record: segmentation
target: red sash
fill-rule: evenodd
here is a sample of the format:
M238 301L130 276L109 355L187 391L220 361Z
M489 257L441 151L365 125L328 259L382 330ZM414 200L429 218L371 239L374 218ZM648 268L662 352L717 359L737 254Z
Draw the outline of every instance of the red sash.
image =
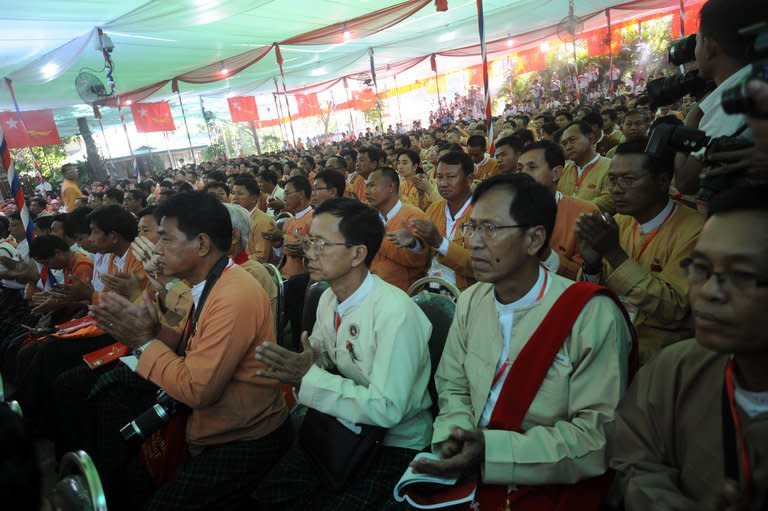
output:
M548 371L584 306L593 296L600 294L610 297L620 309L632 332L633 344L629 361L629 380L633 376L639 365L636 335L629 317L617 296L608 289L589 282L577 282L566 289L553 306L515 360L504 383L487 428L495 430L520 431L522 422ZM517 490L508 495L507 485L479 484L476 499L480 503L480 511L499 511L506 508L515 511L564 511L568 510L589 511L598 509L613 479L613 473L609 470L606 474L571 484L557 484L534 486L518 486Z

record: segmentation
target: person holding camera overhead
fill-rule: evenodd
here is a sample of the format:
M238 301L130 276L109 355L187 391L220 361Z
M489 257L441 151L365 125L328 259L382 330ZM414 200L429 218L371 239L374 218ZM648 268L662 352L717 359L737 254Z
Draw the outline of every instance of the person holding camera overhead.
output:
M618 214L614 217L606 215L582 215L576 222L577 243L584 262L581 274L582 279L601 283L620 296L637 329L641 363L646 362L664 347L690 336L689 320L688 283L680 263L689 256L703 223L703 218L693 210L670 200L669 190L672 174L671 152L666 159L645 153L647 138L635 138L619 145L607 175L607 182Z
M763 0L709 0L701 9L700 28L696 36L695 58L700 77L714 81L717 87L695 108L690 109L685 126L699 129L712 138L737 135L752 141L752 134L747 126L745 117L742 113L730 114L725 111L722 104L724 93L729 89L747 80L752 71L756 34L754 30L745 31L748 27L768 19L768 3ZM675 187L684 194L697 194L700 184L700 178L727 174L748 176L761 168L768 166L768 154L753 147L707 155L707 159L721 166L710 169L703 166L704 149L687 156L679 152L675 161Z
M187 192L170 197L157 206L156 215L161 221L159 229L161 237L154 250L165 275L185 280L192 286L193 305L180 332L161 326L147 294L137 305L114 293L104 293L99 305L91 308L99 326L132 349L138 358L136 373L157 385L172 399L192 409L186 427L186 441L191 457L182 463L171 479L156 491L145 509L239 509L260 478L287 450L292 440L292 429L287 419L287 409L276 381L259 375L265 365L256 358L255 347L275 337L269 297L259 283L227 256L232 236L232 225L228 211L214 196L203 192ZM128 485L134 499L140 499L143 487ZM119 502L120 506L136 508L143 503ZM144 410L134 410L133 418Z

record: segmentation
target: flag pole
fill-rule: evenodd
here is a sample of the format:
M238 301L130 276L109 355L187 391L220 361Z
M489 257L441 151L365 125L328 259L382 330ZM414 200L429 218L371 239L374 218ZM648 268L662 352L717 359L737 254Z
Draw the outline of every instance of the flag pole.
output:
M10 150L4 135L0 128L0 161L4 170L5 170L9 186L22 222L25 232L26 239L31 242L34 232L34 225L26 205L25 197L19 176L14 167L11 157Z
M486 48L486 41L484 23L483 3L482 0L476 0L477 13L478 19L478 29L480 41L482 62L484 91L484 105L488 137L489 153L493 154L494 149L493 124L491 102L491 96L489 82L488 62Z
M348 111L350 119L350 125L352 132L353 136L355 135L355 131L354 120L352 110L354 109L350 98L347 78L346 75L343 79L343 85L344 85L347 102L348 107Z
M279 89L276 77L273 77L274 84L275 88L275 93L273 93L273 98L276 106L281 135L282 136L284 147L288 142L288 137L287 130L282 122L284 117L279 99Z
M5 77L5 82L10 94L18 118L22 126L27 147L32 156L34 166L39 183L43 183L44 181L39 162L32 148L32 143L18 103L16 98L11 79Z
M275 42L274 46L277 62L279 67L286 108L286 111L289 121L291 136L294 148L297 148L296 139L288 98L288 96L283 65L283 60L279 45Z
M191 154L193 163L196 167L197 164L191 139L191 135L188 126L188 124L182 99L178 85L178 80L173 80L172 85L172 90L177 93L177 95L182 113L186 133L188 140L189 147Z
M369 56L371 75L374 87L376 98L377 109L379 122L379 126L382 134L384 133L383 122L381 108L381 102L378 89L375 67L374 50L372 47L369 47Z

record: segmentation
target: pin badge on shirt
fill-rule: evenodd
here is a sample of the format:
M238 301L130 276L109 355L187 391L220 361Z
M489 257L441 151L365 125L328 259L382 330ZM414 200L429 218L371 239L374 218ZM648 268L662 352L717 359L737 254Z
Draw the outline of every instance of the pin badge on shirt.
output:
M358 358L354 350L354 347L351 341L347 341L345 346L351 357L354 362L358 361Z
M349 332L350 336L354 339L357 339L359 332L359 328L355 323L351 324L349 328Z

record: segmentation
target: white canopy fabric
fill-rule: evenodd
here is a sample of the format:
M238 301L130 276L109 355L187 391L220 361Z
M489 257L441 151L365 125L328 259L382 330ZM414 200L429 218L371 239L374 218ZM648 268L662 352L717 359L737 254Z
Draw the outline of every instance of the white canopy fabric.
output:
M74 81L80 70L89 70L104 80L104 61L97 47L96 27L101 27L113 42L114 76L119 93L165 80L280 41L402 3L394 0L121 0L109 3L102 0L28 0L6 3L0 13L0 76L11 78L21 110L53 108L61 134L76 132L75 117L92 115L75 90ZM369 48L374 48L377 67L478 44L476 0L449 0L447 12L436 12L435 3L413 0L409 4L424 4L414 15L377 33L361 37L352 30L339 30L338 43L303 45L280 44L288 90L369 70ZM510 38L555 25L568 14L568 0L484 0L486 40ZM261 60L240 72L215 83L179 85L185 101L196 102L198 98L222 98L233 95L271 95L279 71L273 49ZM639 10L668 9L678 5L680 0L638 0L628 5L620 0L575 0L575 14L584 20L586 28L605 25L604 9L611 7L614 23L637 15ZM440 70L480 63L479 51L458 57L437 57ZM151 101L172 98L171 85L165 84L147 100ZM0 110L14 109L6 87L0 94ZM115 107L104 110L104 124L118 123ZM428 59L420 64L428 72Z

